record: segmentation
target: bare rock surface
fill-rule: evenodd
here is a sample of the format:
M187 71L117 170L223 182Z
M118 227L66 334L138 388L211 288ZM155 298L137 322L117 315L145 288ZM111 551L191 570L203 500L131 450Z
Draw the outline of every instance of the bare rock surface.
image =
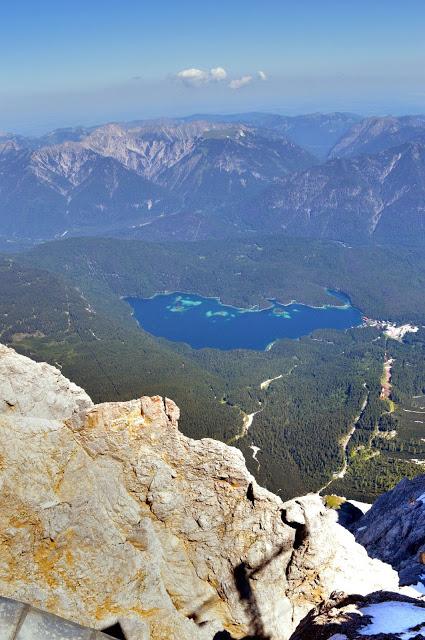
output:
M0 414L19 416L27 418L43 418L63 420L76 416L83 410L94 405L86 392L63 376L58 369L46 363L38 363L19 355L13 350L0 344Z
M425 473L411 480L403 479L393 490L381 495L369 511L353 525L352 530L358 542L364 545L371 557L378 558L392 565L399 573L401 585L416 585L419 591L425 595Z
M85 393L50 366L34 362L3 346L0 351L0 593L101 631L119 621L129 640L211 640L225 631L231 638L257 637L286 640L309 610L338 589L365 594L382 588L397 590L398 576L388 565L370 559L351 534L336 523L336 513L325 508L317 494L283 503L277 496L262 488L248 472L241 451L211 439L191 440L178 431L179 410L171 400L155 396L125 402L94 405Z

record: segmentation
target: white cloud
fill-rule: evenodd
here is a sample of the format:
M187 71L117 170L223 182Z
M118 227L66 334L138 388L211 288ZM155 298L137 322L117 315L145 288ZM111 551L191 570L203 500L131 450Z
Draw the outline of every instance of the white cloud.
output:
M251 75L245 75L237 78L229 79L227 70L219 66L206 70L193 67L181 70L176 74L176 78L187 86L198 87L214 83L219 83L228 80L227 86L232 90L236 90L248 85L255 81L267 81L267 74L261 70Z
M221 67L215 67L208 71L196 68L191 68L185 69L177 73L177 78L187 85L194 86L198 86L210 83L211 82L221 82L227 78L227 73L225 69Z
M210 71L211 78L217 81L221 81L226 79L227 77L227 73L225 69L221 67L215 67L217 68L212 68Z
M177 73L177 77L185 83L192 85L197 85L202 84L208 81L208 73L200 69L194 68L189 68L181 71Z
M253 81L253 76L249 75L247 75L241 77L237 79L232 80L229 84L230 89L238 89L249 84Z

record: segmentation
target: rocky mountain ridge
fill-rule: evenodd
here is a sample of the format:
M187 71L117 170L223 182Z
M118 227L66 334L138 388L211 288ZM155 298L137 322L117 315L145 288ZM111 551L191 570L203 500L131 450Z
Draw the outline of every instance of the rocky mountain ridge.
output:
M186 117L184 121L190 121L202 119L211 122L242 123L248 126L260 127L284 136L296 144L304 148L314 156L322 161L326 159L330 151L338 141L360 122L364 120L362 116L346 112L315 113L289 116L272 113L253 112L251 113L239 113L227 115L197 115Z
M268 189L250 203L244 214L245 224L257 224L261 220L264 228L293 235L328 238L356 242L374 240L380 242L409 242L425 237L425 211L423 205L425 190L425 145L415 142L382 151L378 154L332 160L286 177Z
M172 215L172 225L187 227L184 216L186 210L206 212L253 195L280 176L315 163L311 155L296 145L283 138L241 125L201 122L126 127L116 124L101 126L83 135L57 143L38 146L12 138L0 141L0 218L3 235L39 239L70 234L94 233L138 229L151 224L160 218Z
M348 114L316 114L294 117L255 113L108 124L94 127L58 130L37 139L3 135L0 139L0 210L1 238L33 242L72 235L106 235L154 240L197 240L232 237L251 237L255 234L284 234L360 243L364 242L417 244L425 241L424 184L425 116L368 118L364 119ZM320 149L316 156L311 153L316 145Z
M57 369L42 363L36 363L0 345L0 434L2 458L0 468L0 593L100 630L119 622L129 640L241 638L250 636L280 640L288 639L303 616L335 590L367 594L384 588L397 591L398 577L389 566L368 557L364 549L336 521L336 513L327 509L315 493L283 504L281 499L258 486L238 450L210 439L194 441L178 432L179 410L171 400L157 397L94 406L87 394L64 378Z
M353 157L358 155L373 154L413 141L425 143L425 116L421 115L413 116L408 115L399 117L390 116L366 118L352 126L341 138L329 152L329 158Z

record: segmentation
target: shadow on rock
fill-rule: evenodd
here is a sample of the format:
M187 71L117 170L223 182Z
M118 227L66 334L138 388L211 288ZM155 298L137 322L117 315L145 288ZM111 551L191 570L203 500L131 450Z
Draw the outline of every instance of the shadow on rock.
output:
M252 570L243 562L236 566L233 571L234 584L239 595L240 600L245 609L249 622L249 628L250 634L239 640L270 640L270 636L266 634L259 606L253 589L250 581L254 576L265 568L285 550L282 545L274 554ZM235 640L231 634L226 630L215 633L214 640ZM196 621L197 615L196 611L191 617Z

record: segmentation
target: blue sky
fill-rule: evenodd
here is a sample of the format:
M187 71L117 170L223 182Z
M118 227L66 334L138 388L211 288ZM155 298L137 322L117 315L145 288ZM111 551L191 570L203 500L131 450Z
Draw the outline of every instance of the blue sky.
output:
M322 110L342 110L366 113L390 113L425 112L425 0L279 0L151 1L138 0L6 0L0 4L0 130L15 130L29 133L64 125L87 124L108 120L177 115L204 111L219 112L258 110L298 113Z

